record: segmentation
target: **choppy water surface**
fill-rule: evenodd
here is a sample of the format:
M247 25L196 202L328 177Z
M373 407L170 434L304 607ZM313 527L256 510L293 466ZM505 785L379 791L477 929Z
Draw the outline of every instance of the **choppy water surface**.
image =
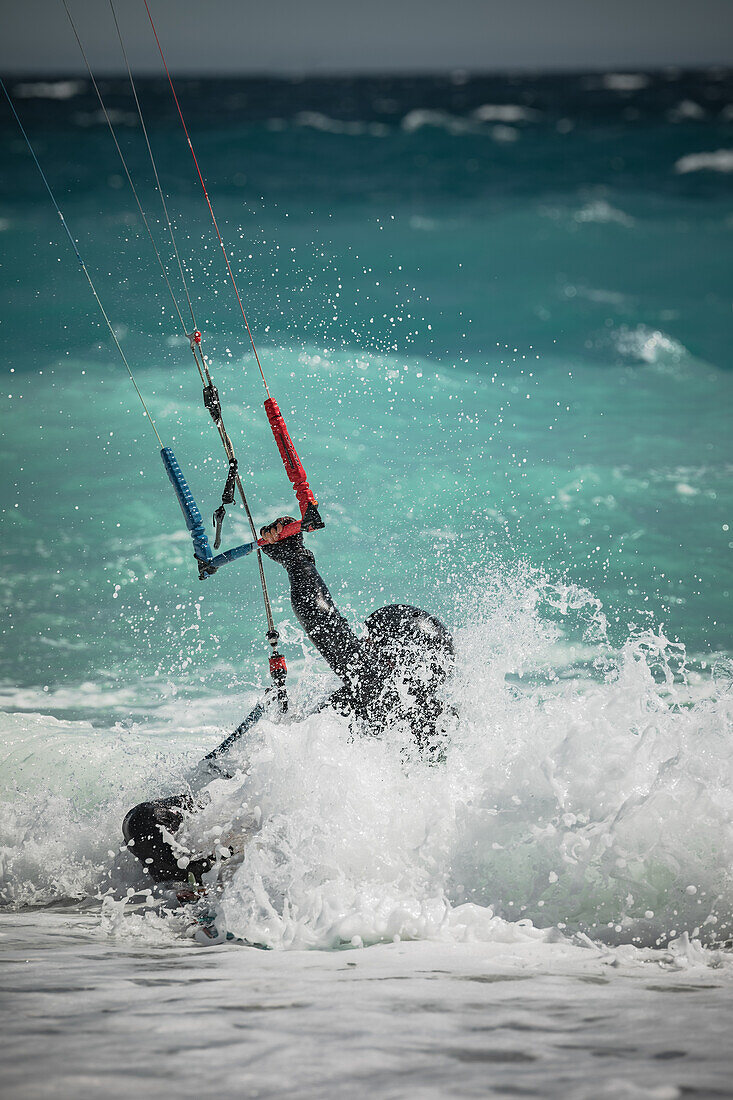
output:
M246 559L199 586L182 520L133 392L107 344L21 143L4 115L6 158L0 191L6 402L2 439L5 603L0 691L3 760L0 856L6 987L44 1028L72 1042L62 1088L122 1094L111 1044L117 1011L156 1073L177 1075L181 1058L222 1094L241 1093L245 1036L249 1082L264 1097L293 1086L296 1065L303 1095L337 1096L369 1083L379 1096L485 1095L634 1096L728 1095L722 1023L730 1007L733 834L731 607L730 261L733 94L728 73L517 79L180 83L184 108L241 276L267 375L297 441L328 524L311 542L327 582L356 625L377 605L404 600L435 609L456 631L459 669L451 691L459 716L445 767L436 770L406 756L397 730L357 743L337 716L302 716L330 681L293 624L278 567L267 567L297 705L289 723L263 722L238 755L235 779L217 784L189 839L204 849L218 838L249 838L224 875L219 917L237 937L275 949L196 948L181 921L142 903L143 878L121 846L120 817L135 800L181 789L190 766L237 722L263 686L265 645L253 564ZM217 503L225 475L197 381L85 82L16 82L15 96L167 444L173 445L206 516ZM258 523L293 507L261 407L258 385L162 85L140 86L194 286L196 307ZM123 83L104 84L150 210L155 202ZM9 1084L22 1096L52 1096L51 1084L30 1084L20 1038ZM74 1023L59 1007L84 986L90 1000ZM240 511L227 517L228 544L248 537Z
M681 1096L729 1097L729 1078L720 1054L727 1041L731 1002L730 971L692 967L684 950L654 959L565 945L508 928L498 943L404 943L379 946L360 952L262 952L252 948L199 950L131 941L109 943L90 913L25 918L18 938L18 916L2 916L4 979L22 1016L5 1019L4 1087L8 1096L39 1097L62 1095L125 1097L133 1087L170 1089L171 1082L185 1081L189 1090L206 1095L279 1097L293 1091L306 1098L369 1092L380 1097L513 1096L674 1099ZM29 1059L36 1065L36 1084L27 1086Z

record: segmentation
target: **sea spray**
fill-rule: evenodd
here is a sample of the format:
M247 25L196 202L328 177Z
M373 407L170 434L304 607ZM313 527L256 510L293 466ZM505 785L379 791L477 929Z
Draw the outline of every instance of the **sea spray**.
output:
M678 647L650 630L630 637L619 653L597 647L598 671L572 675L557 661L561 628L543 618L543 607L556 611L560 586L524 570L484 585L483 613L459 632L459 671L453 694L461 715L445 767L430 767L414 758L406 762L403 743L388 727L379 741L352 739L340 718L317 715L295 726L265 727L240 789L257 804L263 824L224 891L221 903L228 927L238 935L271 945L332 946L357 936L362 940L433 936L450 924L449 911L467 900L503 917L586 932L595 938L646 945L663 943L686 931L714 943L729 934L733 898L727 868L733 848L730 814L731 766L727 754L733 699L729 693L703 694L687 680ZM587 637L600 631L598 600L571 590L565 635Z
M704 678L687 673L682 649L657 630L634 631L618 649L605 639L603 612L596 597L520 564L510 570L491 569L456 607L458 664L450 694L459 714L445 764L431 767L405 745L403 731L387 726L378 738L357 736L347 721L329 710L280 723L264 720L232 762L233 778L212 783L204 810L186 821L184 837L195 850L236 853L220 863L220 886L212 895L229 931L245 940L271 947L332 947L402 938L449 938L478 931L520 921L616 943L654 947L687 933L710 945L726 940L733 912L730 737L733 697L726 677ZM15 906L145 885L143 870L120 847L119 819L147 782L147 796L182 788L191 751L163 752L160 737L124 732L116 737L76 727L75 754L79 785L98 784L96 808L74 791L66 797L41 793L6 805L3 845L3 899ZM54 720L19 716L8 721L53 735ZM324 688L322 673L304 672L304 697L310 680ZM128 738L132 737L138 754L131 769ZM110 794L110 768L119 781Z

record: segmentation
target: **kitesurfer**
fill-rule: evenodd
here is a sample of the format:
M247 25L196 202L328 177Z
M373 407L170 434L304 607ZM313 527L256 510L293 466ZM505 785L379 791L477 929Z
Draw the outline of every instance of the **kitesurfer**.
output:
M372 612L365 621L366 635L359 639L339 611L317 568L313 553L304 546L300 533L278 541L279 534L293 517L284 517L261 529L263 552L286 569L290 583L292 608L306 633L343 685L324 701L322 708L330 707L351 718L353 734L378 736L388 723L402 728L406 742L413 743L427 762L438 763L443 760L452 710L441 698L441 691L454 666L453 640L445 625L432 614L408 605L389 605ZM126 843L157 883L192 878L197 882L213 866L213 857L190 859L174 838L186 814L196 811L195 799L189 794L139 804L128 813L122 825Z
M267 397L263 405L281 457L301 510L301 519L283 518L263 529L259 541L239 473L234 449L223 423L221 403L203 345L162 188L158 189L191 318L190 328L181 310L99 88L68 10L68 15L129 182L203 385L203 401L214 423L229 464L220 506L214 514L214 551L219 548L226 509L239 495L249 523L252 541L214 556L197 505L172 450L165 446L74 237L3 82L0 87L9 104L153 432L192 539L200 581L214 576L222 565L257 551L270 654L269 664L277 705L287 708L285 659L277 650L278 641L259 548L286 568L290 581L293 608L304 629L343 685L323 703L350 717L353 733L377 735L386 728L403 731L405 749L414 746L430 764L441 762L451 713L439 696L453 663L453 642L445 626L434 616L408 605L392 605L375 610L366 620L366 636L358 638L335 607L331 594L317 571L312 553L304 548L300 531L313 532L324 526L304 469L276 401L271 395L232 267L147 3L155 38L256 363ZM198 882L211 866L213 857L191 859L176 838L186 813L194 813L199 804L191 793L140 804L128 813L122 826L126 841L155 881L173 881L184 872ZM201 763L210 769L266 712L260 702L231 735ZM159 179L131 71L126 64L155 179Z
M305 632L343 684L325 703L358 720L360 730L377 735L386 721L404 723L423 754L431 760L443 755L445 733L440 719L445 715L445 706L440 697L440 690L452 669L454 653L452 638L444 624L433 615L409 605L390 605L374 611L365 621L366 637L359 639L336 607L330 592L318 571L313 553L304 547L301 534L277 541L281 530L294 520L286 516L261 530L265 554L285 567L290 582L292 607Z

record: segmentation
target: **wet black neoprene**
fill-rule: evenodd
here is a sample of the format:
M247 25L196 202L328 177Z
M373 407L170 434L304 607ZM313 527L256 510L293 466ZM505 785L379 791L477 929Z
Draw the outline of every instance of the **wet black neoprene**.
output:
M439 723L446 710L430 690L406 706L390 675L395 663L383 658L390 645L379 646L358 638L337 608L331 594L316 567L314 555L304 547L301 535L265 547L264 553L286 568L290 583L292 608L306 634L344 685L323 704L359 718L359 731L377 736L390 716L404 719L425 758L436 763L442 758L445 740ZM142 803L129 811L123 824L123 833L130 849L143 863L152 878L159 882L185 879L191 874L197 882L213 863L209 858L196 859L187 864L167 838L176 834L186 812L196 812L191 795L181 795ZM417 609L406 608L410 612L421 614ZM452 656L452 644L448 638L449 651Z

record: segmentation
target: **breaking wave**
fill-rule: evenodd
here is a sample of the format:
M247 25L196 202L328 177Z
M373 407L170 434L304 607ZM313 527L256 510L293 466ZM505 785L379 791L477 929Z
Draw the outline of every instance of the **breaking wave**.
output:
M689 672L684 647L667 639L661 629L633 631L620 648L609 644L604 609L590 593L519 566L487 573L478 590L455 607L459 669L451 694L459 715L445 766L430 767L412 754L400 729L385 728L380 739L352 739L346 720L327 712L278 723L263 720L238 758L236 775L207 787L208 803L188 824L183 839L193 850L235 850L219 867L216 908L231 934L268 947L332 947L404 938L460 939L575 932L608 942L654 947L688 934L712 945L728 939L733 911L733 762L730 751L733 706L730 667L722 661L713 674ZM141 798L181 790L188 766L209 747L193 734L165 740L139 729L105 729L38 716L2 715L5 740L13 743L3 771L10 777L1 821L0 882L4 904L18 907L106 892L105 917L112 932L142 933L146 918L126 913L125 893L145 885L141 870L121 845L119 822L126 808ZM305 669L301 698L326 689L324 674ZM176 715L167 716L169 735L176 729Z
M701 171L714 171L724 173L733 172L733 149L720 149L713 152L705 152L685 155L675 163L675 171L679 174L684 174Z

